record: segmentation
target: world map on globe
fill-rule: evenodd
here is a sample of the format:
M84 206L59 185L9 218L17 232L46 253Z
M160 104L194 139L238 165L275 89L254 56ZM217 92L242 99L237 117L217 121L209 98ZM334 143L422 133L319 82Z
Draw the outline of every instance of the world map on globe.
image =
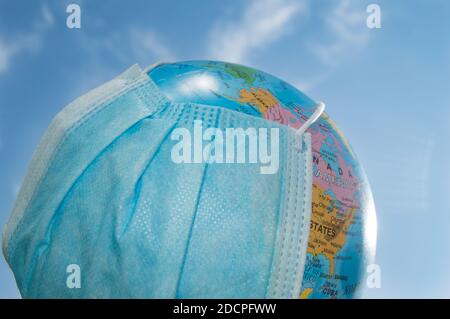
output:
M308 245L300 298L350 298L359 297L364 283L367 265L372 262L375 248L376 234L376 221L374 205L369 185L360 163L346 138L325 112L307 131L311 134L313 159L312 210ZM290 84L267 73L241 65L214 61L187 61L189 62L164 63L156 66L147 73L170 100L177 102L190 102L222 107L280 123L297 129L314 113L317 103Z

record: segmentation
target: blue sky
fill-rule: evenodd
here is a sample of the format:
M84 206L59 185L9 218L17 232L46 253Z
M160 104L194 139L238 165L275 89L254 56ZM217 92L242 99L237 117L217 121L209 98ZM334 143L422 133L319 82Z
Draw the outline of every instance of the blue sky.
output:
M363 164L371 184L378 215L378 240L376 261L381 267L381 288L366 290L365 297L450 297L450 141L450 4L447 0L348 1L344 0L172 1L13 1L0 0L0 225L7 221L19 186L35 146L54 115L65 105L88 90L110 79L136 62L145 66L160 60L215 59L241 63L258 68L278 76L297 86L312 98L327 102L327 111L347 136ZM0 297L19 297L12 274L4 260L0 257ZM381 6L382 29L368 29L365 24L366 8L370 2ZM72 2L80 4L82 29L67 29L65 8Z

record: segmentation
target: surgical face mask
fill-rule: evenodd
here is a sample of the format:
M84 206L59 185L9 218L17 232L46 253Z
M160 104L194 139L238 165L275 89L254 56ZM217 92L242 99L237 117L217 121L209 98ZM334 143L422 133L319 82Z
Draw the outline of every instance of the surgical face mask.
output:
M105 298L298 298L301 286L311 211L311 141L306 129L323 112L323 104L298 131L279 124L223 108L186 103L173 103L166 98L148 76L136 65L120 76L76 100L61 111L54 119L36 150L21 188L3 238L3 252L14 273L22 297ZM278 129L279 169L269 174L261 174L260 165L253 163L216 163L207 161L180 163L173 160L173 132L181 127L192 133L198 120L204 127L225 130L229 128Z

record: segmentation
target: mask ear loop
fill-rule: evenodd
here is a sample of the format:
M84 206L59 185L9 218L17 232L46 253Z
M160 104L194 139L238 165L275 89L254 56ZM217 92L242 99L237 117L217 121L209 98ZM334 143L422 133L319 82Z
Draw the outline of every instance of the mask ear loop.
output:
M298 141L297 145L300 146L301 141L301 137L312 124L317 121L324 111L325 109L325 104L322 102L318 102L318 103L314 112L310 117L301 127L296 130L296 140Z

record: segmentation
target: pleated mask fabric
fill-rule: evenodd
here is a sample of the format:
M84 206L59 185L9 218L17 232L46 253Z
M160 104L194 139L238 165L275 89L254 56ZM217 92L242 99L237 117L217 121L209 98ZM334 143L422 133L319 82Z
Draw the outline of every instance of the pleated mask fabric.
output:
M216 106L171 102L139 66L134 65L118 77L69 104L53 120L34 154L3 235L3 252L15 276L21 295L26 298L295 298L299 296L303 274L311 211L312 162L310 134L305 132L299 136L295 130L286 126ZM212 162L178 163L173 160L174 132L181 127L192 133L198 120L206 128L214 128L224 131L228 128L278 129L279 170L272 174L262 174L258 163L216 163ZM70 265L77 265L80 284L73 288L68 282Z

